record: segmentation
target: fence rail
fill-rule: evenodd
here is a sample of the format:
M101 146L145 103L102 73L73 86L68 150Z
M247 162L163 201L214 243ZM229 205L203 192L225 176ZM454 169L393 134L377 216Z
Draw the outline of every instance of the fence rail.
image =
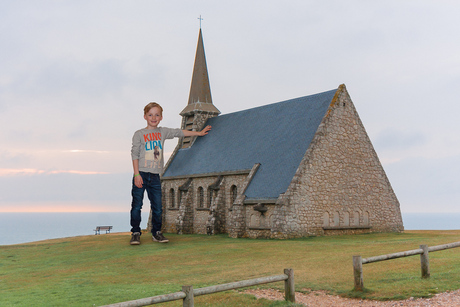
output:
M460 247L460 240L459 242L449 243L447 244L429 247L426 245L420 245L420 248L412 250L401 252L383 255L365 258L363 258L360 256L353 256L354 284L354 289L358 291L362 291L364 287L363 276L363 272L362 265L364 264L394 259L398 258L411 256L420 254L422 278L426 278L430 277L429 260L428 253L458 247Z
M183 299L183 307L194 307L194 297L197 296L211 294L224 291L236 289L274 282L284 281L285 289L285 301L295 302L295 296L294 273L292 269L285 269L284 274L241 281L218 285L195 289L191 286L182 286L182 291L173 293L135 300L108 305L102 307L132 307L143 306Z

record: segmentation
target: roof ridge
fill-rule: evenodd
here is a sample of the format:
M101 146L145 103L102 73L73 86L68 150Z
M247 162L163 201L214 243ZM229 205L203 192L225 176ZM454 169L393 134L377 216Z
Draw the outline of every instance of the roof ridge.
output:
M255 111L258 109L274 106L285 103L289 103L295 100L299 100L307 98L313 98L316 96L332 92L336 92L340 89L343 84L336 89L334 89L330 90L310 95L307 95L289 99L281 101L271 103L246 109L232 112L219 115L219 117L227 116L228 115L235 114L243 112Z

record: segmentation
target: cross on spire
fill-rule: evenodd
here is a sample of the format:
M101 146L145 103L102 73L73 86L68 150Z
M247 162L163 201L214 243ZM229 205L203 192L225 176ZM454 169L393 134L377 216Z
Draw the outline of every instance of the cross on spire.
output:
M201 21L204 19L201 17L201 13L199 17L200 18L196 18L200 20L200 30L201 28Z

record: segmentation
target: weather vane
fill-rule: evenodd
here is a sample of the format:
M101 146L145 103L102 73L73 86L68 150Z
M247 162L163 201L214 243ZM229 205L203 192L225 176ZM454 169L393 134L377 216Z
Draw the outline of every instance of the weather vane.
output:
M204 19L201 17L201 13L199 17L200 18L196 18L200 20L200 30L201 28L201 21Z

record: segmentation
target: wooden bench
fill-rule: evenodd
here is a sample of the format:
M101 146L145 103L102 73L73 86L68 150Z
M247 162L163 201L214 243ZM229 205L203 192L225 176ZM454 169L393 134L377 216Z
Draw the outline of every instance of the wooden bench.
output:
M95 234L96 235L100 234L100 231L104 231L105 229L106 233L106 234L111 232L112 226L97 226L95 230L94 228Z

